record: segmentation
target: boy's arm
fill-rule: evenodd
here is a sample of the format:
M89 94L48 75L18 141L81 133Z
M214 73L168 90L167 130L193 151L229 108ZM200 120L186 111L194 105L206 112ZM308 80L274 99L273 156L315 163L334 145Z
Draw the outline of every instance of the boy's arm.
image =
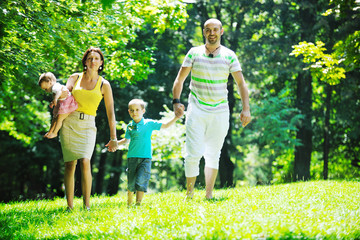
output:
M118 141L118 145L122 145L126 144L131 140L124 138Z
M165 129L169 127L175 123L175 122L180 118L175 115L173 119L172 119L168 122L167 123L163 123L161 126L161 129Z

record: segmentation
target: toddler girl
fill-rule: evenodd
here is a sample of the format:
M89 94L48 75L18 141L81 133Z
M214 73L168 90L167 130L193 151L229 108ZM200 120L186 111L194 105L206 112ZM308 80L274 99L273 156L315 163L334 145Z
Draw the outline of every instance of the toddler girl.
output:
M43 137L50 138L55 138L58 134L58 132L62 126L63 121L69 114L77 109L78 105L75 99L67 88L59 83L56 82L56 78L52 72L42 73L39 79L38 83L41 88L47 92L53 92L53 99L49 106L52 108L54 107L53 112L53 118L50 129ZM68 93L67 98L60 98L63 91L67 91Z

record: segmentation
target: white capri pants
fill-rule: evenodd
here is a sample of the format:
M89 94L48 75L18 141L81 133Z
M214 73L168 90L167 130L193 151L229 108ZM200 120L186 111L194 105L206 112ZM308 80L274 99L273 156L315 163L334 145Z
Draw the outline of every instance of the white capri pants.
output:
M195 103L190 103L186 115L186 126L185 159L185 177L195 177L199 175L199 163L202 156L204 156L205 162L205 167L216 169L218 169L221 150L229 128L229 110L222 112L217 112L213 113L202 110Z

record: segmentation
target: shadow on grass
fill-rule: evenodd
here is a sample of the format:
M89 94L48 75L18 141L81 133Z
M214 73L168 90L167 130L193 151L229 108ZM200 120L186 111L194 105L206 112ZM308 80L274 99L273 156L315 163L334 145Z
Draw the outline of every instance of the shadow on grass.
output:
M205 198L204 200L211 203L216 203L225 201L229 199L229 197L225 197L221 196L219 197L215 197L211 199L207 199Z

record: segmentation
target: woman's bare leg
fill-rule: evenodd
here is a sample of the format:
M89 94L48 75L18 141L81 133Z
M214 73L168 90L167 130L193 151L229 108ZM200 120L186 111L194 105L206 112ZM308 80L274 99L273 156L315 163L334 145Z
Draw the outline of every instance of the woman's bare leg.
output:
M65 190L68 208L73 210L74 189L74 184L75 182L74 177L77 161L76 159L75 161L67 162L65 162L65 169L64 178Z
M85 158L84 158L82 159L81 160L81 178L82 176L81 182L83 198L83 201L84 207L89 208L90 208L90 199L92 184L92 178L90 160Z

